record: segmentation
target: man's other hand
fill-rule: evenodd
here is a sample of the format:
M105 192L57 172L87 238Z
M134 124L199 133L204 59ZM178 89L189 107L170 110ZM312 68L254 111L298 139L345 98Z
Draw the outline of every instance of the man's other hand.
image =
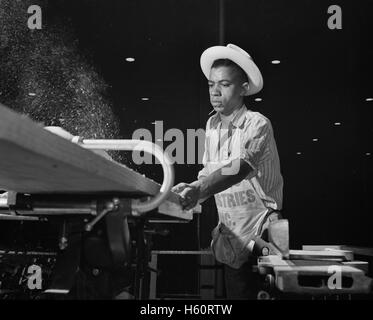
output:
M197 205L198 201L200 198L200 192L198 187L192 185L188 185L180 194L181 198L182 196L182 200L181 202L184 210L189 210L193 208Z
M200 189L198 185L192 184L182 183L177 184L173 189L171 190L179 194L181 198L180 202L184 210L189 210L196 206L200 197Z
M171 191L176 193L180 193L188 186L190 185L187 183L182 182L178 184L171 189Z

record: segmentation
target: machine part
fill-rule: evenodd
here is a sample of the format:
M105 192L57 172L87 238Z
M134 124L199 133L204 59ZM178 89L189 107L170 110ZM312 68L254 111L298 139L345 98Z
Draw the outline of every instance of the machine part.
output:
M95 224L99 221L108 213L112 211L117 209L120 201L116 198L113 199L113 200L106 203L104 207L101 211L93 220L86 224L85 229L88 232L92 230Z
M4 208L8 207L8 203L7 198L3 197L0 197L0 207L6 207Z
M282 256L282 254L275 246L259 237L254 237L253 242L254 240L254 243L252 249L253 254L258 257L262 256L275 255Z
M277 255L281 257L288 258L289 256L289 229L288 220L284 219L279 220L271 221L268 226L268 242L264 240L261 236L254 236L251 240L248 245L249 250L257 257L264 256L273 255Z
M132 214L136 215L156 209L165 200L166 200L170 192L174 182L174 173L171 161L168 155L157 145L147 141L139 140L94 140L84 139L80 145L84 148L94 150L100 149L109 150L117 150L140 151L148 152L156 157L160 162L163 169L164 179L158 194L150 200L142 203L140 200L133 200L131 207L132 207Z
M289 258L289 224L287 219L278 219L280 220L273 221L269 223L268 230L268 239L271 244L281 253L282 257L286 259Z
M262 290L258 292L257 296L257 300L270 300L271 298L270 294L266 291Z
M366 276L363 270L331 260L286 260L276 255L272 255L265 257L258 258L258 266L260 274L271 274L274 278L275 287L282 293L299 294L323 295L350 294L366 294L371 293L372 279Z
M262 238L258 237L253 240L254 243L253 244L252 251L254 255L259 256L265 256L269 255L269 243L263 240Z
M12 214L8 211L2 211L0 212L4 212L4 214L0 214L0 220L17 220L21 221L22 220L27 221L25 220L32 221L37 221L41 220L37 217L33 217L20 215L14 215Z
M51 282L50 284L44 293L47 294L68 294L73 286L75 282L76 273L78 272L81 258L81 252L82 234L79 232L72 232L76 229L80 229L81 223L76 224L72 222L70 223L66 223L65 229L67 235L68 233L69 241L68 246L62 251L60 251L57 257L51 278Z
M36 196L36 200L30 196L29 196L26 204L24 195L19 194L16 201L11 207L19 214L27 216L34 216L57 215L76 215L80 214L85 215L90 215L97 216L97 200L87 200L83 201L79 200L72 201L71 199L67 199L61 200L61 198L57 199L50 199L46 200L44 199L40 199L40 196Z
M96 268L95 267L92 271L92 273L94 276L98 276L100 274L100 270Z
M267 274L264 281L266 286L267 286L269 290L273 290L275 287L275 279L273 275L271 274Z
M131 260L131 241L130 232L128 224L127 217L131 211L130 200L124 200L120 202L114 202L115 209L108 212L105 218L107 235L108 240L111 254L114 266L123 267L127 265Z
M65 250L68 245L68 239L64 236L60 238L59 246L60 250Z
M59 246L60 250L65 250L68 245L67 233L66 228L66 220L64 220L62 226L61 237L60 235Z

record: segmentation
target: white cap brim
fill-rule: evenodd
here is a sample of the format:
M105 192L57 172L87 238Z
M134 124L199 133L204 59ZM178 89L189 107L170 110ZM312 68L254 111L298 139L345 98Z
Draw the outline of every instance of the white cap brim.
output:
M250 95L254 94L258 92L262 89L263 85L263 78L259 69L253 61L249 54L245 51L237 46L230 44L226 45L228 46L214 46L207 49L203 52L201 56L200 61L201 69L208 80L211 68L211 67L215 60L222 59L228 59L232 61L242 68L248 76L249 80L249 89L245 95Z

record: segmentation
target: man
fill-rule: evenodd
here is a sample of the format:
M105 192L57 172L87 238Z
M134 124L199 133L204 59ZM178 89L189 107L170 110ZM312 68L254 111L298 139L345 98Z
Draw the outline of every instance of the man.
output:
M256 236L261 235L269 218L275 217L274 212L281 210L283 181L281 176L279 158L271 124L269 120L259 113L248 110L244 104L244 97L259 92L263 85L262 75L248 53L237 46L230 44L226 46L214 46L204 51L200 61L202 70L208 80L210 100L216 114L209 118L206 125L205 151L203 158L204 168L198 173L198 180L191 183L179 183L173 190L181 194L183 207L188 210L214 194L219 216L219 224L213 231L211 247L216 259L224 264L227 298L232 299L256 298L255 277L251 270L254 259L252 253L252 239Z

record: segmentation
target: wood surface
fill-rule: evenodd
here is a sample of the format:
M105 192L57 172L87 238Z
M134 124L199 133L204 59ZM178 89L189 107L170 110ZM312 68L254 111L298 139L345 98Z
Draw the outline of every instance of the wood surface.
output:
M346 261L351 261L354 259L354 255L352 251L344 250L331 249L329 250L321 250L317 251L311 250L290 250L289 255L289 259L292 260L323 260Z
M21 193L38 194L111 194L127 196L144 196L157 194L160 188L160 184L119 163L112 161L90 150L86 149L44 129L42 125L36 123L27 117L16 113L0 104L0 190L7 190ZM190 220L192 216L192 211L183 211L179 204L179 196L172 192L167 201L160 207L160 212L168 215Z

